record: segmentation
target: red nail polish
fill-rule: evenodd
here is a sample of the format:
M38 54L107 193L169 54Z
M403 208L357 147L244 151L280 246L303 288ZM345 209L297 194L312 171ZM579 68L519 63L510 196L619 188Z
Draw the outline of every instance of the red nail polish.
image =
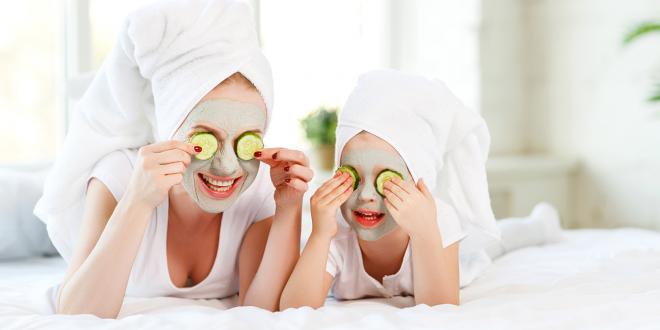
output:
M272 159L277 159L277 153L274 153L272 157Z
M290 168L290 166L285 166L284 169L284 171L288 172Z
M285 179L286 184L287 183L290 183L291 179L289 178Z
M202 152L202 147L200 146L194 146L195 153L196 152L198 153Z
M261 157L262 153L263 152L257 151L254 153L254 157Z

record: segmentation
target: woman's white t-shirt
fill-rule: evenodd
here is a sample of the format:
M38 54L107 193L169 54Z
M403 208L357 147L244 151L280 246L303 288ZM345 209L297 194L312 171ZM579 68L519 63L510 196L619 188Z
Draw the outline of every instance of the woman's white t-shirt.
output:
M273 215L275 210L273 196L274 188L271 183L267 165L261 164L258 174L251 186L243 192L234 204L224 211L220 228L218 250L213 266L206 278L192 287L177 288L171 281L167 263L166 245L168 221L168 199L161 203L154 211L133 264L125 296L144 297L169 296L196 299L201 298L222 298L237 294L239 286L238 271L238 254L244 236L250 225ZM137 150L129 149L112 152L100 160L91 172L90 178L95 177L106 185L116 200L120 200L128 185L137 155Z

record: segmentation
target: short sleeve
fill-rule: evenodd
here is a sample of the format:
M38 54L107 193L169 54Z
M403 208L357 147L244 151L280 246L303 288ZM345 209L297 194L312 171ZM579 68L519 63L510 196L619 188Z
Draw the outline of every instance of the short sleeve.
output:
M99 180L109 189L116 201L120 200L124 193L128 184L133 169L133 165L130 154L131 150L119 150L110 153L99 160L94 167L89 175L88 179L95 178Z
M462 228L460 220L454 208L451 204L447 203L440 199L435 198L437 213L437 219L443 245L444 248L462 239L466 236Z
M326 272L330 274L331 276L336 277L340 271L340 267L342 258L338 249L336 240L333 239L330 244L330 247L328 257L326 264Z

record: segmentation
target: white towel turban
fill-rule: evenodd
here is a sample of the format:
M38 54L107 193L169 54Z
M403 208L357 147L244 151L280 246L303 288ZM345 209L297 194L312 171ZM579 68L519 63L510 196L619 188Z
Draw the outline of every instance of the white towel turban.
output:
M364 130L381 138L394 147L405 161L415 181L423 178L439 205L438 216L456 216L463 233L468 234L476 229L498 239L500 234L491 208L485 169L490 141L488 129L483 119L476 113L463 105L441 81L391 70L367 72L360 77L358 83L340 113L336 133L336 159L337 163L346 143L354 136ZM448 207L454 210L441 209Z
M232 74L240 72L254 84L261 94L267 107L269 121L271 116L273 95L271 68L260 50L251 9L245 2L226 0L179 0L157 2L134 12L127 17L116 45L109 55L76 109L63 147L46 182L43 196L36 205L35 214L47 224L50 236L54 244L66 259L71 253L82 215L82 208L88 175L97 161L112 151L128 148L135 148L155 142L170 139L188 114L204 95Z

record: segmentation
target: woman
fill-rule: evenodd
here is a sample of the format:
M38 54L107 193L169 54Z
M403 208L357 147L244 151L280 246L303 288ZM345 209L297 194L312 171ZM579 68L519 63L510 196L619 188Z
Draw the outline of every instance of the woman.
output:
M272 81L269 65L259 50L250 10L244 3L231 1L160 2L130 15L117 45L80 103L80 115L73 121L64 148L46 184L45 192L35 211L48 224L49 234L55 245L69 263L68 270L56 293L55 310L67 314L89 313L102 317L117 317L125 296L173 296L191 298L219 298L239 294L239 304L277 310L280 294L298 257L302 196L312 175L306 156L298 151L279 148L261 149L248 156L265 131L272 112ZM245 148L239 140L248 134L252 140Z

